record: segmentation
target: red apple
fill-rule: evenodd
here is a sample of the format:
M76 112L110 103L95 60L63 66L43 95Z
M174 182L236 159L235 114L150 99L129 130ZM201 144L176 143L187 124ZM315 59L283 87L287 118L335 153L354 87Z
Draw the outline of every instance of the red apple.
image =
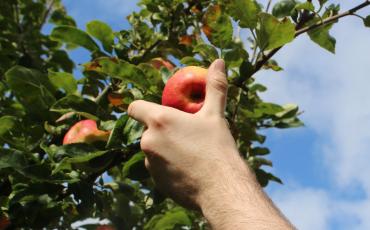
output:
M109 138L110 132L108 131L98 130L96 121L87 119L89 120L83 120L78 122L71 127L64 137L63 141L63 145L75 143L90 143L88 144L98 141L107 141Z
M206 87L206 78L208 70L204 68L194 66L190 66L181 69L174 74L167 82L163 91L162 96L162 105L169 106L190 113L195 113L199 111L203 105L205 97Z
M162 59L164 58L155 58L151 60L150 63L153 67L159 70L160 70L161 67L164 67L171 71L175 68L174 63L173 65L170 61L166 60Z

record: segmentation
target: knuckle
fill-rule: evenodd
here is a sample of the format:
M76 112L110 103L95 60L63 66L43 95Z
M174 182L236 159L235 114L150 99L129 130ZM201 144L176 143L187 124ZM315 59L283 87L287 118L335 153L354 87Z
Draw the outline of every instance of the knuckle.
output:
M153 139L150 135L147 135L143 136L140 143L140 148L141 146L142 151L147 152L152 152L152 150L154 147L154 143L155 143Z
M224 92L226 91L228 87L228 83L226 77L227 76L223 73L219 72L214 76L210 82L211 86L219 91Z
M158 112L151 117L152 125L157 128L163 128L167 123L168 125L169 118L167 114L167 113L161 111L159 112Z

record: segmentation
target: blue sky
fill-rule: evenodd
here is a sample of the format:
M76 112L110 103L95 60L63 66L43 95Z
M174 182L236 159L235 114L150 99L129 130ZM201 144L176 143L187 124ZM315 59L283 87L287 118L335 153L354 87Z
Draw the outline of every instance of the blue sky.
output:
M332 33L337 39L336 55L333 55L314 44L304 35L285 47L275 58L285 70L281 72L261 71L257 76L258 81L268 86L269 90L261 96L266 100L283 104L288 103L297 103L304 112L301 117L307 126L296 129L267 131L267 146L273 151L269 157L275 164L271 170L285 182L283 186L271 183L266 190L273 200L299 229L370 229L370 148L370 74L370 29L363 27L362 21L355 17L347 17L333 27ZM79 22L78 26L83 29L88 21L98 19L108 23L116 30L128 27L125 17L132 11L138 9L134 0L64 0L67 10ZM75 50L72 57L79 63L89 60L88 53L81 50ZM344 10L363 1L352 0L341 4ZM370 9L365 9L359 14L370 15ZM342 1L330 1L338 3Z

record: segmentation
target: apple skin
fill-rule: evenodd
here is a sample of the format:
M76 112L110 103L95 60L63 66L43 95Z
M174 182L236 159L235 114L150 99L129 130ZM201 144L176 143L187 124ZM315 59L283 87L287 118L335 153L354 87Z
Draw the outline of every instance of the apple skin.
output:
M175 68L174 63L173 65L170 61L166 60L162 59L164 58L155 58L151 60L150 63L153 67L159 70L162 68L160 67L164 67L171 71Z
M63 141L63 145L65 145L75 143L86 143L90 144L97 141L107 141L109 138L110 132L108 131L99 130L97 127L97 123L93 120L87 119L88 120L83 120L78 122L71 127L65 135Z
M207 69L195 66L189 66L181 69L174 74L167 82L163 91L162 96L162 105L168 106L190 113L195 113L199 111L202 107L204 102L206 90L206 79L208 70Z

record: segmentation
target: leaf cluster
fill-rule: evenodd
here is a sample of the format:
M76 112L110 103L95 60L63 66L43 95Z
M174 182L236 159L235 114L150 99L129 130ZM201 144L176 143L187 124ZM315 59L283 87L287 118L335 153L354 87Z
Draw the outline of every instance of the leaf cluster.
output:
M221 58L225 60L228 72L229 90L225 114L241 155L254 171L260 184L266 187L270 181L282 183L281 179L267 171L273 164L268 159L269 149L264 145L266 138L264 130L271 128L283 129L302 126L299 108L295 104L280 105L262 100L260 94L268 89L254 77L257 71L283 71L277 62L270 57L282 47L294 40L301 30L307 30L311 40L333 53L335 49L335 40L329 33L339 14L339 5L329 4L323 0L315 4L310 1L280 0L271 7L262 5L256 0L140 0L141 11L132 13L127 18L131 28L114 32L106 23L95 20L88 23L85 29L77 28L75 22L66 12L59 0L26 0L22 1L2 0L0 5L0 217L10 220L9 230L24 227L35 229L48 228L70 229L71 223L91 217L108 220L118 229L206 229L206 223L199 214L185 209L159 193L144 166L145 155L140 149L140 138L144 127L127 116L127 107L133 100L142 99L159 103L164 85L173 72L185 65L194 65L206 67L215 59ZM83 118L96 120L100 129L111 131L108 142L84 143L62 145L63 136L72 125ZM82 65L82 77L77 79L73 74L75 63L67 56L70 49L83 48L90 52L92 60ZM176 69L156 68L153 64L153 58L160 58L176 65ZM53 26L51 34L47 35L41 32L44 25ZM248 39L243 42L239 33L248 33ZM83 227L94 229L98 225L91 224ZM319 26L321 22L331 19L330 23ZM363 23L369 27L369 21L367 16Z

